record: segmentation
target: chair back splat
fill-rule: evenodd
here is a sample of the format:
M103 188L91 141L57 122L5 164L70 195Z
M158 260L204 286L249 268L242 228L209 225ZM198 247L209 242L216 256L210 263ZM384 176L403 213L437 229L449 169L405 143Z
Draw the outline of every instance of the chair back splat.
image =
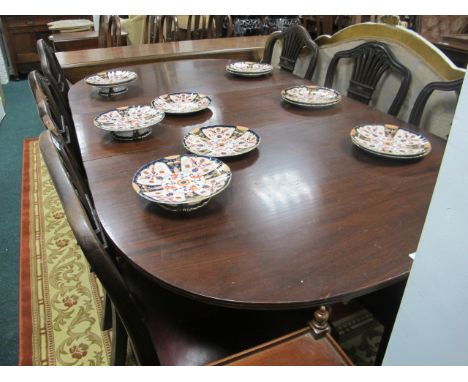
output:
M207 38L208 32L207 17L203 15L189 15L187 23L186 40L197 40Z
M50 130L53 134L61 136L74 160L80 168L80 173L85 174L78 140L73 120L67 106L68 102L61 94L58 88L44 76L37 71L31 71L28 76L29 83L36 101L36 105L40 117L43 121L46 128ZM44 120L44 115L47 115L48 120Z
M177 16L171 15L163 15L160 20L158 36L159 36L159 42L167 42L180 41L180 33Z
M210 39L214 38L227 37L232 37L234 33L232 19L230 15L209 15L207 23L206 38Z
M305 76L305 78L310 80L313 74L317 60L319 51L318 47L312 39L307 31L303 26L297 25L292 25L284 31L278 31L272 33L266 43L264 54L263 63L271 63L275 44L279 39L283 40L282 48L279 61L279 66L283 69L289 72L293 72L300 53L306 47L310 48L312 52L309 64Z
M374 94L377 85L382 76L387 70L391 69L399 73L402 78L400 87L387 113L396 116L400 110L402 106L410 85L411 77L410 71L396 60L390 50L385 44L375 41L370 41L348 50L337 52L332 59L328 68L325 80L325 87L332 87L338 63L342 58L351 58L353 61L353 69L347 93L349 97L368 105Z
M41 68L42 72L54 86L56 86L63 98L68 99L69 85L62 69L59 63L53 50L43 39L39 39L36 44L37 49L40 61ZM67 108L69 108L67 101L66 103Z
M421 91L417 97L410 115L409 119L409 123L414 125L419 126L424 110L426 104L429 98L434 91L455 91L458 97L459 96L463 82L463 78L452 81L440 82L432 82L426 85Z
M145 43L149 43L150 44L154 43L158 43L160 38L159 35L159 30L160 26L161 16L157 15L151 15L146 17L145 30Z
M107 34L107 47L116 47L121 45L121 25L119 16L115 15L114 15L110 17L108 25Z
M116 47L121 45L121 25L119 16L115 15L110 16L106 15L101 15L99 19L99 24L98 47L101 48L112 47Z

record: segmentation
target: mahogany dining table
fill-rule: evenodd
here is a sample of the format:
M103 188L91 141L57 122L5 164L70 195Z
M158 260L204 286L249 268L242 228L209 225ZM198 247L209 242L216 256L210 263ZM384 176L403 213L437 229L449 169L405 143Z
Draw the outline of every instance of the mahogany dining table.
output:
M68 80L74 83L94 73L118 67L168 61L174 60L208 58L218 58L249 61L256 61L261 57L267 40L269 36L245 36L237 37L205 39L142 44L115 47L58 52L55 54Z
M416 129L399 119L344 96L339 104L324 110L312 110L283 102L280 93L285 87L312 83L278 68L269 75L253 78L236 77L225 71L228 59L198 59L154 63L126 67L138 73L139 78L125 93L106 99L82 80L71 86L69 97L85 168L97 213L109 238L118 250L141 272L169 290L199 301L231 308L271 310L304 308L349 300L403 280L408 275L412 262L409 254L416 251L446 143L438 137L427 134L433 149L426 157L412 161L393 160L374 156L353 146L349 132L356 124L389 123ZM217 124L241 125L253 129L262 138L258 149L238 157L223 159L233 172L231 184L204 207L189 213L165 211L156 204L142 198L132 189L132 177L138 168L154 159L186 152L181 140L193 128ZM212 102L209 109L185 116L167 115L150 136L139 141L117 141L109 133L93 126L93 119L101 112L124 105L147 104L162 93L192 91L210 95Z

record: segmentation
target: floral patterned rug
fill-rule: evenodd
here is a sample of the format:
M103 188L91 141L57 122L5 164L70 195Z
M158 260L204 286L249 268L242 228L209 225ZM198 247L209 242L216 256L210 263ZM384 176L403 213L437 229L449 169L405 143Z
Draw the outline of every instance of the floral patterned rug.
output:
M100 319L103 308L103 291L94 274L90 273L88 264L75 240L67 221L59 198L41 156L37 139L28 139L24 141L21 219L20 283L19 349L19 365L109 365L111 344L109 333L100 331Z
M367 309L356 302L344 306L339 307L342 311L337 314L332 312L331 320L332 332L334 337L345 352L356 366L374 366L384 328Z

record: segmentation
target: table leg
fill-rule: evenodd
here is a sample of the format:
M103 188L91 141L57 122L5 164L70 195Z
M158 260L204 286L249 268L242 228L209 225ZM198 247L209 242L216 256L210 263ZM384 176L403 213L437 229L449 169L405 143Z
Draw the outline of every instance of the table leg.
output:
M313 335L315 339L319 339L332 330L328 321L330 316L330 309L323 305L314 312L314 319L309 322L309 326L311 327Z

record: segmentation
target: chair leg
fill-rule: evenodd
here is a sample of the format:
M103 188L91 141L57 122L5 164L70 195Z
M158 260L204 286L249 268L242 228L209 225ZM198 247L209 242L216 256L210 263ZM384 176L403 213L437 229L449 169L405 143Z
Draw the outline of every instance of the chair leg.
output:
M114 307L112 305L112 338L111 361L111 366L125 366L127 351L128 335L124 326Z
M112 328L112 305L111 301L108 296L105 292L104 299L104 307L103 314L101 320L100 326L102 331L105 331Z

